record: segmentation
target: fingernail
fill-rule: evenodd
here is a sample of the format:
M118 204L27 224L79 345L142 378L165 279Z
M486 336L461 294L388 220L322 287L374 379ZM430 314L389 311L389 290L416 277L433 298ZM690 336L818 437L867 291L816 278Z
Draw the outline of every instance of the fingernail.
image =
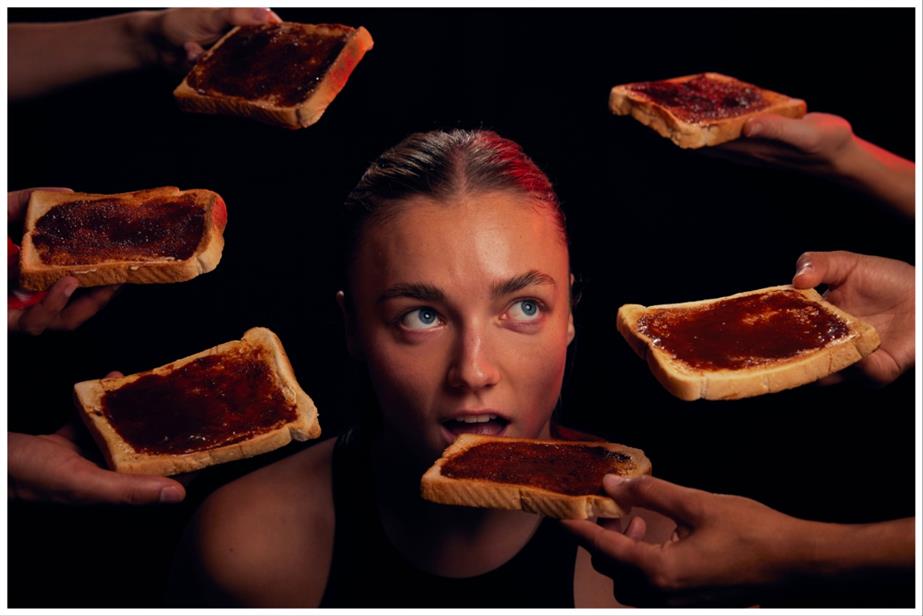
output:
M253 19L261 21L268 21L271 17L272 11L268 8L252 8L251 13Z
M763 130L763 125L758 122L751 122L746 125L744 129L745 135L749 137L753 137L759 135Z
M621 476L613 474L606 474L603 479L603 483L604 487L608 490L614 489L628 481L628 478Z
M79 281L75 281L65 286L63 293L64 293L65 298L70 298L79 286Z
M183 501L183 493L178 487L172 486L161 488L159 499L161 503L177 503Z
M800 276L814 269L813 264L809 261L803 261L796 272L795 277Z

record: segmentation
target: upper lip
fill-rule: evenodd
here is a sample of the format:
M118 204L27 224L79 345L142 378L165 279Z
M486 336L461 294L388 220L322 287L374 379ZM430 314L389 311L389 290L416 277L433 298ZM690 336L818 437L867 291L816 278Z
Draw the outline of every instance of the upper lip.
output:
M462 420L465 418L469 418L489 415L502 420L509 422L510 418L503 412L492 409L464 409L452 413L442 421Z

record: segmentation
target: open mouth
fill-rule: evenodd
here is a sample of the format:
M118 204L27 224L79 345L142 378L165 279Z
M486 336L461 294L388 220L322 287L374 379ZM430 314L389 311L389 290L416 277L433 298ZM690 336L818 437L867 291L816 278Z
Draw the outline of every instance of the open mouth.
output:
M449 433L455 436L466 433L497 436L501 434L509 424L509 421L499 416L491 414L485 414L483 415L471 415L445 421L442 425Z

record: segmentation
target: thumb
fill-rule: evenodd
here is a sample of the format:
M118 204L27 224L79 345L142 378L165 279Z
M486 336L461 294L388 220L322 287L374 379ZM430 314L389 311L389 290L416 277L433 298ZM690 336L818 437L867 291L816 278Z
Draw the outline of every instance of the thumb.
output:
M605 476L603 482L605 491L623 508L638 506L652 510L667 516L675 522L694 527L699 523L702 517L701 510L701 501L708 493L684 487L646 475L634 478L626 478L610 474Z
M75 487L73 492L76 501L87 504L96 503L138 505L146 505L162 503L177 503L185 499L185 489L180 483L165 477L142 475L129 475L101 469L93 469L72 478L79 487Z
M857 263L857 255L846 251L834 251L832 252L806 252L801 255L796 262L796 273L792 281L794 287L800 289L813 288L821 284L825 284L831 287L841 286L847 279Z
M782 142L804 151L811 151L816 145L816 128L799 119L795 119L771 114L764 114L750 120L743 126L743 132L746 137L759 138Z
M260 25L266 23L280 23L281 19L270 8L249 8L240 7L232 8L215 9L208 15L207 24L211 32L218 34L233 26L243 26Z

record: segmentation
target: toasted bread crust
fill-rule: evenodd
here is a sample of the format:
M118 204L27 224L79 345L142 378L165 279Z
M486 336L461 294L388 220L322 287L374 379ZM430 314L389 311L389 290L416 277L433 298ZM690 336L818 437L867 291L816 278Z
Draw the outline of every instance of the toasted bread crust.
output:
M838 371L860 360L878 348L880 341L876 330L870 325L827 302L813 289L797 290L788 284L735 294L723 298L647 307L633 304L623 306L618 310L617 325L618 330L636 353L647 362L654 376L670 393L683 400L695 400L701 398L712 400L736 399L777 392L815 381ZM795 357L751 368L711 370L696 369L674 359L670 354L659 348L645 335L638 331L638 321L647 310L654 309L694 307L723 300L777 290L795 290L810 301L818 303L844 321L850 329L850 335L845 339Z
M634 84L622 84L612 88L609 100L610 111L617 115L630 115L643 124L650 127L661 135L670 139L682 148L697 148L716 145L739 138L747 121L756 115L773 114L794 118L804 117L807 109L805 101L754 86L770 104L766 107L756 111L729 118L699 122L688 122L679 118L666 107L651 100L643 94L630 89ZM739 80L717 73L703 73L711 79L739 82ZM700 75L689 75L665 80L667 82L680 83L697 77Z
M82 419L105 455L110 468L119 472L135 474L170 475L196 470L208 466L254 456L279 448L294 440L303 441L319 437L321 432L316 407L297 382L289 360L277 336L267 328L252 328L245 333L241 340L228 342L151 370L119 378L91 380L78 383L74 386L75 400ZM285 398L295 403L297 418L283 426L239 442L211 449L175 455L139 453L118 434L102 412L102 399L106 392L115 390L150 374L166 375L198 358L224 353L238 348L242 343L268 350L273 373L277 375Z
M597 495L573 496L525 485L509 484L477 479L459 479L442 476L442 467L453 457L471 448L487 442L498 441L525 440L467 434L462 434L421 478L421 494L424 499L443 504L526 511L560 519L585 519L596 517L618 518L625 514L624 510L611 498ZM651 463L641 450L616 444L593 441L572 441L525 439L532 443L571 446L602 446L617 452L630 455L637 468L628 476L640 476L651 472Z
M68 193L53 191L34 191L30 197L20 258L20 287L32 291L46 290L63 277L75 276L83 287L126 283L145 284L181 282L214 270L220 261L224 244L223 234L227 219L226 205L218 194L208 190L196 189L183 191L176 187L161 187L153 189L114 194ZM206 211L206 222L202 237L193 255L187 259L150 259L134 261L115 260L83 265L50 265L43 262L32 240L36 221L56 206L76 201L109 198L129 200L156 197L176 197L193 194Z
M265 100L253 100L236 96L200 94L188 84L189 74L174 91L174 97L182 110L190 112L246 117L264 123L292 129L305 128L317 122L329 105L346 84L350 75L367 51L373 47L373 41L368 31L360 26L351 34L347 43L307 100L295 106L279 106ZM239 27L231 30L206 52L204 59L210 56L226 40L238 31ZM320 29L325 26L318 25L309 27Z

